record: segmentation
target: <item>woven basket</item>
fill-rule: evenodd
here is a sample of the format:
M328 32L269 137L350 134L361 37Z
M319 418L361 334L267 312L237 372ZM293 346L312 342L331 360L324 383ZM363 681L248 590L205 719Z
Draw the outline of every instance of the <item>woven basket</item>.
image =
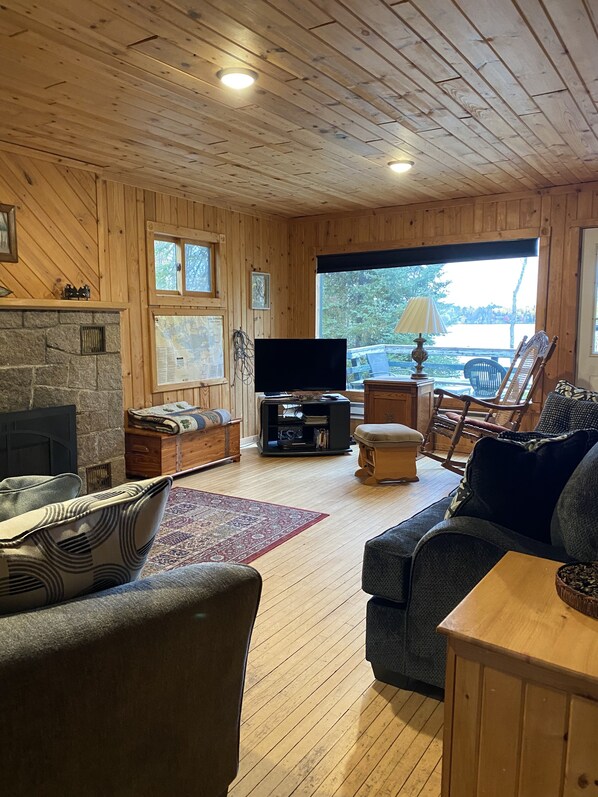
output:
M557 570L555 580L557 593L564 602L576 610L588 616L598 619L598 589L595 596L578 591L567 583L567 575L573 571L581 568L594 577L594 579L598 579L598 562L592 562L588 563L576 563L563 565Z

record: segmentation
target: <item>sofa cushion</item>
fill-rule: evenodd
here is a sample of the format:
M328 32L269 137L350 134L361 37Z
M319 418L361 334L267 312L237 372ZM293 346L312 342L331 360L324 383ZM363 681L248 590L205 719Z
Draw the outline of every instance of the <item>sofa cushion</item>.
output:
M53 476L46 476L30 475L7 478L0 482L0 522L49 504L74 498L79 495L82 482L79 475L67 473Z
M99 493L45 506L0 523L0 614L14 613L55 603L132 581L138 577L158 530L172 481L171 477L160 477L140 482L126 484Z
M570 557L581 561L598 561L598 509L597 505L598 487L598 444L594 446L581 461L560 494L552 518L550 526L552 545L564 547Z
M363 562L362 587L366 593L397 602L402 603L408 599L411 561L411 557L420 539L434 526L443 519L447 507L451 499L447 497L431 505L418 514L387 530L382 534L366 542Z
M592 445L598 441L598 431L580 430L562 436L520 441L486 437L477 442L467 463L463 479L447 511L446 517L463 516L476 517L491 521L521 534L547 543L551 541L550 525L553 512L560 494L575 469Z
M576 429L598 429L598 403L593 400L587 400L576 397L572 397L555 392L550 392L547 397L538 422L535 431L544 433L557 434Z
M402 444L411 445L417 445L423 442L424 436L418 431L402 424L390 423L384 424L361 424L356 427L353 433L355 440L364 444L375 447L394 446Z

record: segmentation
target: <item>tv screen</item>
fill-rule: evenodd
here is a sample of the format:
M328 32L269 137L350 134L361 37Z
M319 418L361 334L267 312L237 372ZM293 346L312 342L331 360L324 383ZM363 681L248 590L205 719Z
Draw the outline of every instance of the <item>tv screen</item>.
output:
M256 392L279 393L298 391L337 391L346 389L346 371L347 343L346 339L256 339L254 345L255 354L254 367Z

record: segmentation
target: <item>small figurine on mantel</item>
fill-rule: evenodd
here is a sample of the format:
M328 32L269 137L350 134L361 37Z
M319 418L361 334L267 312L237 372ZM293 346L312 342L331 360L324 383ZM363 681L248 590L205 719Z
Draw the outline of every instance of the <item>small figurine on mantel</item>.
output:
M72 299L77 300L89 300L91 291L90 286L86 284L78 288L68 283L63 290L63 298L68 300Z

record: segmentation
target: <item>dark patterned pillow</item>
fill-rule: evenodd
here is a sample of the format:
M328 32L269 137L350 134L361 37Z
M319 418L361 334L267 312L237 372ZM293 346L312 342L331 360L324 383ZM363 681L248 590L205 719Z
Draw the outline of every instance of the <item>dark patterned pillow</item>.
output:
M0 523L0 615L32 609L94 592L135 580L142 569L159 527L172 481L172 477L161 477L144 481L129 483L99 493L45 506Z
M579 430L562 436L519 441L486 437L477 442L468 461L463 479L446 513L446 519L456 516L468 516L489 520L524 535L550 544L550 525L553 511L561 492L578 464L587 452L598 440L598 431Z
M560 380L557 384L554 391L558 394L575 400L584 401L590 401L598 404L598 392L585 389L574 385L566 380Z
M569 397L556 392L550 392L547 397L537 425L534 431L551 434L560 434L571 430L588 429L598 429L598 403L591 400L586 400Z

